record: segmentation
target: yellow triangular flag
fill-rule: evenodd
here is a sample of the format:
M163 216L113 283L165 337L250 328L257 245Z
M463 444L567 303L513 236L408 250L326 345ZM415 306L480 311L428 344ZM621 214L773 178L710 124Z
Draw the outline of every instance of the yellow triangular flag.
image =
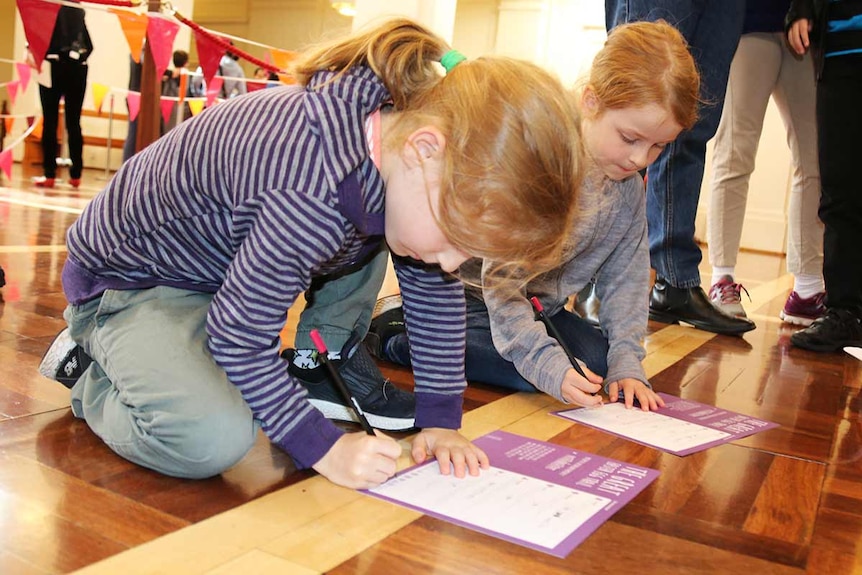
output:
M203 110L204 104L204 99L188 99L187 102L190 108L192 116L195 116Z
M101 112L102 104L105 96L106 96L110 89L109 86L96 83L92 83L92 91L94 107L100 114Z

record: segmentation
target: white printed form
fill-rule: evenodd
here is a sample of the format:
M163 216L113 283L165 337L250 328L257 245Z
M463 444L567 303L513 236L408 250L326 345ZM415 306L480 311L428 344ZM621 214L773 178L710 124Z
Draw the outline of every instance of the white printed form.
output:
M645 412L639 409L626 409L623 403L608 403L599 408L584 408L565 411L557 415L670 452L684 452L703 445L710 444L732 438L732 434L694 423L661 414L657 412Z
M610 503L610 499L494 467L482 471L480 475L460 479L441 475L437 463L412 469L369 491L416 508L433 511L456 522L546 548L553 548Z

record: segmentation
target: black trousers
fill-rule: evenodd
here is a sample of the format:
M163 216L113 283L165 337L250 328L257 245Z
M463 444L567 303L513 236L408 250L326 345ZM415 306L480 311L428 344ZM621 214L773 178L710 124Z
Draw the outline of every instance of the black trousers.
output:
M57 133L60 101L63 97L65 104L65 123L70 157L72 164L70 171L70 178L80 178L83 166L83 138L80 123L81 112L86 88L88 66L72 60L62 57L58 60L47 60L51 66L51 88L40 86L40 97L43 115L42 146L44 175L48 178L56 178L56 158L58 150Z
M862 158L862 56L826 57L823 72L817 86L817 112L819 156L822 187L819 215L825 226L824 241L824 275L827 297L826 303L829 307L850 309L862 317L862 179L859 174Z

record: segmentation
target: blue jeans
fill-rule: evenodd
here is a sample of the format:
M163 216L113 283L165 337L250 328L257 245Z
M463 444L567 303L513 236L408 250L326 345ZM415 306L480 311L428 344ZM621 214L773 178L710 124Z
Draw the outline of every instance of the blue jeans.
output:
M512 363L500 356L493 344L490 327L490 318L483 300L467 295L467 323L465 373L468 381L485 383L517 391L537 391L536 387L523 378ZM572 353L584 362L590 370L604 377L607 373L608 342L601 332L573 313L563 310L550 318ZM392 336L386 343L384 353L386 359L402 365L410 366L410 351L406 332Z
M703 176L707 141L714 136L720 119L730 66L741 34L745 9L745 0L605 0L606 24L608 29L625 22L663 19L678 28L688 42L701 76L701 104L697 123L668 146L648 169L647 210L651 264L659 276L675 287L688 288L700 286L699 264L701 260L701 251L694 238L696 213Z

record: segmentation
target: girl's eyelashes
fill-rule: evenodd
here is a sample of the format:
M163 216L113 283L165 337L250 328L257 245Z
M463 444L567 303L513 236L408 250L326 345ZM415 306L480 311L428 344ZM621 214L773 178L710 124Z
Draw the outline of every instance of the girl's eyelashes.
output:
M624 134L620 133L620 136L623 141L627 144L633 144L638 140L629 138Z

